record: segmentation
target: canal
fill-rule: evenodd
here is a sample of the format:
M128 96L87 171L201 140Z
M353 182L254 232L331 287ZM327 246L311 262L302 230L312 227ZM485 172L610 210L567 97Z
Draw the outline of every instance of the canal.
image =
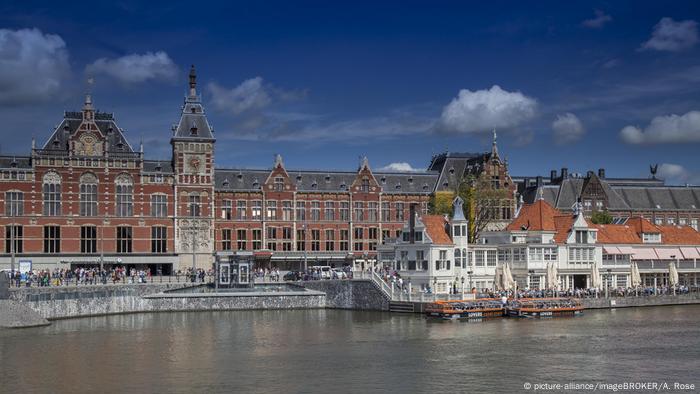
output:
M583 317L546 320L498 319L476 323L427 321L423 316L337 310L257 311L137 314L62 320L46 327L15 330L0 330L0 354L2 362L2 381L0 392L41 392L64 393L87 392L223 393L242 392L262 393L399 392L520 392L526 383L602 382L607 383L655 381L689 383L698 387L700 360L700 305L587 311Z

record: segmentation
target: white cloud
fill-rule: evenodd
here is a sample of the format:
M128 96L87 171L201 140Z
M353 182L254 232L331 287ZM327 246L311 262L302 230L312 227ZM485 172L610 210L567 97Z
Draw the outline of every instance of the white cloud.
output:
M256 77L244 81L239 85L232 89L225 88L213 82L208 84L208 89L211 96L212 103L215 108L224 111L231 111L235 114L251 111L257 111L262 109L269 105L272 101L271 96L261 77Z
M465 89L460 90L458 96L454 99L443 109L442 114L437 126L438 130L448 132L473 133L490 131L494 129L506 129L516 127L533 118L537 111L537 101L519 92L509 92L501 89L497 84L488 89L473 91Z
M668 184L700 184L700 173L691 171L680 165L668 163L664 163L659 166L657 173L658 177L665 180Z
M51 34L43 34L39 29L19 29L18 30L0 29L0 103L11 104L34 103L49 100L60 91L62 81L70 72L66 45L60 36Z
M622 140L630 144L682 143L693 143L700 142L700 111L691 111L683 115L677 115L673 114L665 116L656 116L645 129L639 127L630 125L625 127L619 132Z
M584 20L581 24L585 27L599 29L603 27L608 22L612 21L612 17L601 10L595 9L595 17L591 19Z
M678 51L684 50L693 47L699 40L698 33L697 22L693 20L688 20L676 22L672 18L664 17L655 25L650 39L641 45L641 50Z
M395 162L387 165L383 167L377 169L377 171L401 172L411 172L420 171L420 170L413 168L409 163L405 162Z
M178 74L178 68L166 52L162 51L156 52L148 52L144 54L132 54L121 57L115 59L101 58L86 67L86 72L90 74L102 74L107 75L125 83L139 83L151 80L174 80Z
M582 123L578 117L572 113L566 113L561 115L557 115L557 118L553 121L552 125L555 141L560 144L569 143L580 139L585 133L585 129Z

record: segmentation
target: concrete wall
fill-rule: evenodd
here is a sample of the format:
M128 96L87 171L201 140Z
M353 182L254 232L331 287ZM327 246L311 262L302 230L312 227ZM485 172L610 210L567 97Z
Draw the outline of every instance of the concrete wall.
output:
M326 294L326 307L330 308L389 311L389 299L369 280L337 280L335 281L307 281L302 284L309 289L320 291Z
M632 297L601 298L596 299L594 298L584 299L583 304L586 309L619 308L630 307L660 306L669 305L700 304L700 293L692 293L694 294L678 295L674 296L670 295Z

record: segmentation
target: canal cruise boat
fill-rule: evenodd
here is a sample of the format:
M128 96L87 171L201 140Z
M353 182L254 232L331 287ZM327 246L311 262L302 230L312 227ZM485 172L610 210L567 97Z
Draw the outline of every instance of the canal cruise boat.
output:
M544 318L562 316L574 316L582 314L584 308L579 300L571 298L526 298L522 299L510 299L506 308L506 315L513 317L538 318Z
M500 299L479 299L475 300L463 300L437 301L428 305L425 310L426 316L433 318L448 320L463 319L477 319L503 317L505 311L504 306Z

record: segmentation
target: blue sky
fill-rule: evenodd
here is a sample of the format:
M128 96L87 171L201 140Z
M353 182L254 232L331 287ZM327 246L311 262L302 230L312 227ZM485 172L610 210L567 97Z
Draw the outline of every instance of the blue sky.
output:
M288 167L354 169L360 155L368 155L372 167L426 168L432 154L444 151L481 151L489 149L492 129L498 129L500 152L508 158L512 175L548 174L550 169L564 167L580 172L605 166L608 176L647 176L649 163L662 163L661 173L675 183L700 183L700 161L696 160L700 139L700 44L698 33L700 3L691 1L657 2L405 2L314 2L246 3L166 2L62 3L25 1L0 6L0 117L3 121L2 153L27 154L32 134L42 144L65 111L81 108L88 76L94 77L93 102L102 111L114 112L132 145L144 139L148 158L169 158L170 126L178 120L190 64L196 64L200 91L217 138L217 165L225 167L270 167L275 153L282 153Z

